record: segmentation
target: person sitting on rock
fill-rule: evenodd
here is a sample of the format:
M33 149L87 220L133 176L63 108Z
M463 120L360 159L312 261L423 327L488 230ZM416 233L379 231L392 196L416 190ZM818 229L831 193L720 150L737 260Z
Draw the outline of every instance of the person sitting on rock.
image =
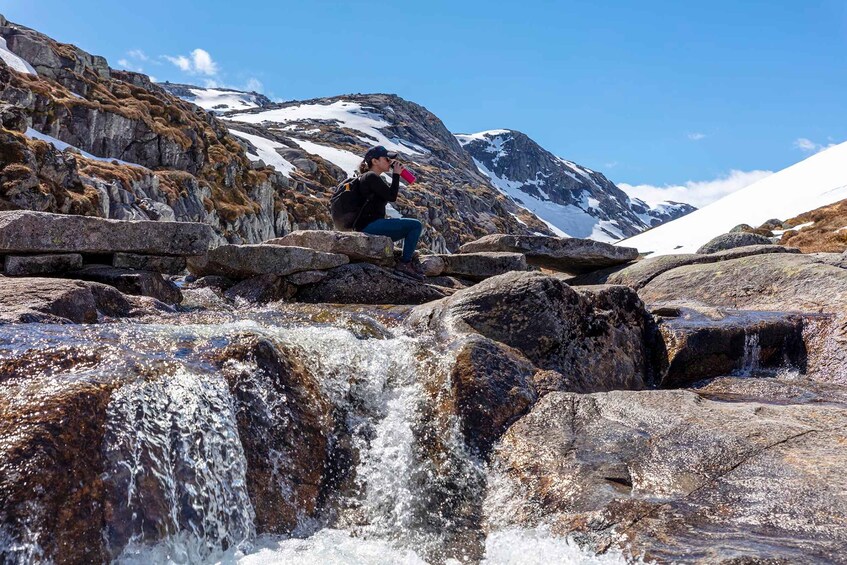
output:
M403 251L401 259L398 263L397 270L418 280L422 280L423 276L412 263L413 255L422 232L423 226L419 220L412 218L386 218L386 204L397 200L400 183L400 174L403 168L397 160L397 153L391 153L383 146L376 146L367 151L358 169L359 189L365 201L365 205L354 225L354 229L367 234L388 236L394 241L403 240ZM380 175L391 171L392 181L390 185L385 182Z

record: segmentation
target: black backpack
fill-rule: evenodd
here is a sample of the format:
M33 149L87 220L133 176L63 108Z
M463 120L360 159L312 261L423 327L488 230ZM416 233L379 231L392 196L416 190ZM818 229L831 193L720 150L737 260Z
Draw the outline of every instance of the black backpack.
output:
M333 223L335 229L345 231L353 230L363 211L370 201L370 196L366 199L362 197L360 189L360 179L357 177L351 177L341 182L336 188L330 199L330 210Z

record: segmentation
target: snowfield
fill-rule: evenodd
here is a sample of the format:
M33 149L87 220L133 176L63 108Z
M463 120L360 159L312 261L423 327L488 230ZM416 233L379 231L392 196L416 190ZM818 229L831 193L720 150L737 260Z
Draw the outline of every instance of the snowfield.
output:
M184 98L210 112L225 112L235 110L242 110L259 107L260 105L256 100L256 96L250 93L228 90L206 89L195 88L189 89L195 98Z
M847 141L818 153L796 164L752 184L681 218L619 242L620 245L637 248L641 252L655 256L676 253L692 253L711 239L726 232L741 223L757 226L772 218L784 220L825 205L847 198Z

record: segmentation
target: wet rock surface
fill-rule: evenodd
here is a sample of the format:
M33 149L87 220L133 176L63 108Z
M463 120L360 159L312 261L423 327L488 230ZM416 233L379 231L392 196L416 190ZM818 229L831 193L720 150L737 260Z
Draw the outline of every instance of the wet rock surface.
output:
M315 516L324 480L324 473L328 462L331 425L330 406L314 378L298 360L292 351L279 348L267 340L256 337L245 336L219 353L219 362L235 401L239 433L247 461L247 487L256 515L256 533L290 533L301 521Z
M24 322L75 323L96 323L101 316L121 317L130 315L134 304L121 293L112 287L99 283L57 279L0 277L0 323Z
M805 373L806 367L806 351L803 339L803 316L796 314L715 310L707 316L691 309L683 308L679 315L661 319L659 326L667 356L667 365L660 375L659 386L663 388L683 387L702 379L731 374L748 375L769 371L773 372L793 368Z
M586 239L552 237L548 236L524 236L493 234L465 244L460 248L459 253L484 252L501 252L524 253L529 264L574 274L584 273L614 265L626 263L636 259L638 252L632 248L617 246Z
M844 476L836 471L845 465L843 450L833 448L845 441L847 411L843 405L775 404L711 401L691 391L619 391L586 395L552 392L539 401L530 413L511 426L493 452L497 484L503 489L488 511L489 526L532 525L545 520L562 533L570 532L600 552L619 545L633 554L664 562L750 562L762 560L841 562L847 546L847 502Z

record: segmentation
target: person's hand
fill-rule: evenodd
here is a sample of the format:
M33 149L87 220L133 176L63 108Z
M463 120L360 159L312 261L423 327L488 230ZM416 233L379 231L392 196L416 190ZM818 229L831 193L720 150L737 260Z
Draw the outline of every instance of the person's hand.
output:
M392 162L391 166L392 174L400 174L403 168L402 164L397 160L396 159Z

